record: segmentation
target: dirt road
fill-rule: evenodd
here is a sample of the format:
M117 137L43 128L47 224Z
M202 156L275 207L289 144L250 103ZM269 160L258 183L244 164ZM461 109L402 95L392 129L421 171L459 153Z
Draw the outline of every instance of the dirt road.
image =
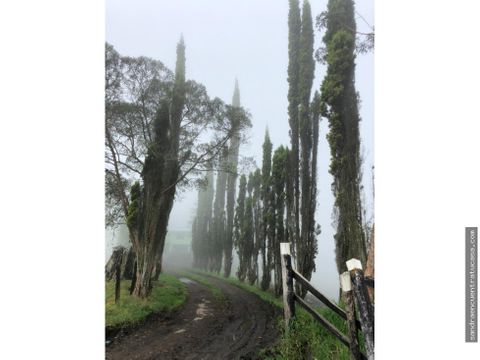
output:
M257 359L259 351L272 345L278 338L277 319L280 314L280 310L263 301L256 295L214 278L208 277L208 281L221 288L227 301L221 301L215 298L207 287L197 282L186 280L189 296L185 306L170 318L156 319L151 320L141 327L109 345L106 350L106 360L130 359L153 360L194 360Z

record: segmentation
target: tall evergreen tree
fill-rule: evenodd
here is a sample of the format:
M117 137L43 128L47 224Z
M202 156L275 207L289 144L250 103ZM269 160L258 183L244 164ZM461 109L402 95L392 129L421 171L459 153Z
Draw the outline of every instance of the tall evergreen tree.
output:
M223 250L225 241L226 232L225 198L227 179L227 174L225 170L226 168L228 156L228 150L225 145L219 160L220 168L217 174L213 214L212 225L212 241L209 253L209 270L219 273L221 269L222 265Z
M335 198L336 232L335 236L337 268L340 274L346 270L345 262L353 257L358 258L364 263L366 259L366 249L362 229L360 187L361 175L359 123L360 119L358 108L358 97L355 87L355 37L356 27L354 11L354 4L352 0L329 0L326 21L326 32L323 38L327 50L323 59L327 64L327 73L323 81L321 89L321 103L320 107L321 115L329 120L329 129L328 140L331 152L330 172L334 179L332 186Z
M263 217L262 215L263 224L261 244L262 264L262 276L261 287L264 291L269 288L271 280L272 258L271 245L272 247L272 232L274 231L273 214L271 191L271 168L272 146L268 131L268 128L265 133L265 138L263 146L262 178L262 191Z
M318 249L317 242L317 236L320 235L320 225L315 223L315 214L317 202L316 200L317 196L317 167L318 145L319 133L320 111L320 95L318 91L315 91L314 97L311 106L312 126L313 128L312 145L311 173L310 177L311 181L310 192L310 206L311 208L310 213L308 235L308 247L314 250L316 255ZM307 258L307 265L315 270L314 256Z
M231 272L232 260L233 231L234 223L234 217L235 195L237 174L240 140L240 126L239 128L241 112L240 111L240 93L237 79L235 81L235 86L232 101L232 110L230 118L232 129L232 137L230 143L228 157L228 167L227 192L227 216L226 233L224 251L224 276L229 277Z
M245 175L240 176L239 192L237 200L237 205L235 210L234 235L234 245L237 250L238 255L239 259L239 267L237 271L237 277L241 280L239 281L244 281L247 272L246 265L247 261L245 259L245 230L244 226L245 222L245 204L247 188L247 180Z
M275 284L275 293L279 295L282 289L280 243L285 241L286 237L284 222L285 206L285 201L286 195L285 193L287 172L288 151L285 147L281 146L275 150L272 161L272 188L274 209L275 229L273 244L273 265Z
M254 247L254 230L253 207L253 199L251 189L251 187L245 202L245 210L243 226L244 255L244 264L242 276L242 282L245 278L245 276L252 275L248 273L251 266L252 255Z
M317 252L317 245L315 233L315 207L316 201L313 190L316 189L316 171L318 140L318 130L315 139L314 128L318 129L318 116L315 117L310 101L311 91L313 82L315 67L315 62L313 56L313 34L312 15L309 2L304 0L302 11L302 20L300 36L300 49L299 104L300 137L301 157L300 165L301 169L301 182L302 188L301 197L301 231L300 240L297 245L297 265L300 272L309 280L315 268L315 256ZM306 290L299 287L300 292L302 296L306 296ZM315 177L313 173L315 170Z
M251 260L249 269L248 274L248 280L250 284L254 284L258 279L259 272L258 263L258 255L261 248L262 220L261 193L262 178L260 169L256 169L251 175L249 179L250 186L252 190L253 212L254 240L254 244L251 256Z
M300 161L299 152L299 90L300 66L300 48L301 26L301 20L300 9L298 0L289 0L288 29L289 29L288 50L289 63L288 64L288 82L289 86L288 93L288 111L290 128L291 148L291 162L290 166L292 170L294 195L292 201L289 205L291 208L288 212L292 218L289 221L289 228L290 241L294 246L300 237L300 186L299 165Z
M213 171L209 170L207 173L204 186L201 187L198 192L198 200L196 216L192 226L192 240L193 262L194 267L200 268L206 270L208 262L208 256L210 237L210 229L212 218L212 205L214 193L213 182L214 180Z
M293 177L287 180L286 187L287 224L285 241L289 241L292 245L293 252L297 260L297 268L308 280L315 269L314 261L317 251L315 231L316 177L316 169L318 142L315 138L316 133L318 138L318 117L314 116L310 103L311 91L313 83L315 66L314 57L314 40L311 10L309 2L304 0L301 13L298 0L290 0L288 24L289 32L289 53L288 76L289 90L288 94L291 149L286 156L289 160L288 167ZM306 291L298 286L301 296L305 295Z

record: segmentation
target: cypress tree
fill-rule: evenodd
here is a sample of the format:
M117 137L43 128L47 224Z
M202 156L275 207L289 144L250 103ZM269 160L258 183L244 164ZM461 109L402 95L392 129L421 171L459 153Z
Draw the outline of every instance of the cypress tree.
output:
M301 20L299 2L298 0L289 0L288 29L289 29L288 52L289 59L288 68L288 82L289 86L288 93L288 111L290 128L291 148L291 162L290 166L292 170L293 179L293 188L294 190L292 202L290 205L291 208L289 212L292 218L289 222L291 224L289 232L290 238L290 242L295 245L300 235L300 207L299 203L300 199L300 186L299 165L300 161L299 154L299 110L298 112L299 102L300 52Z
M244 224L245 222L245 202L247 187L247 183L246 176L242 175L240 178L239 191L235 213L234 232L234 246L236 247L239 258L239 267L237 271L237 276L240 281L244 281L246 273L245 248Z
M227 147L225 147L220 156L220 169L217 174L214 205L212 222L211 245L209 252L209 270L219 273L222 265L223 247L225 242L226 232L225 200L225 196L227 180L227 173L222 169L226 169L228 153Z
M315 64L314 65L313 51L314 42L311 9L308 1L304 1L302 11L301 31L300 36L299 67L299 81L298 85L300 134L301 156L300 166L301 170L301 235L296 247L297 251L297 267L304 277L310 279L315 267L314 259L316 254L316 245L311 223L314 219L312 212L312 204L315 200L312 196L312 166L317 160L312 156L313 144L313 118L311 113L310 104L311 89L313 84ZM298 287L302 296L305 296L306 290Z
M235 195L237 174L240 140L240 131L239 127L240 121L239 114L240 106L240 93L237 79L235 81L235 86L232 101L232 112L230 118L233 134L230 143L228 157L228 166L227 191L227 217L226 232L224 250L224 276L229 277L231 272L232 260L233 231L234 223L234 217Z
M250 265L248 273L248 280L250 284L254 284L258 279L258 274L259 270L258 265L258 254L261 248L262 220L261 195L261 190L262 178L261 174L260 169L256 169L256 171L252 173L250 179L249 177L249 182L252 189L253 212L254 240L254 244L252 252L251 257Z
M212 213L212 205L214 192L213 183L213 171L208 171L205 180L205 184L198 190L198 197L197 212L192 227L192 239L193 263L194 267L200 268L206 270L208 261L208 254L210 238L209 233L209 229L211 225Z
M285 193L287 173L286 172L286 167L288 159L288 151L285 147L281 146L275 150L272 161L272 191L274 200L275 230L273 245L273 256L275 287L275 293L279 295L282 289L280 243L285 241L284 215L286 194Z
M269 135L268 128L265 133L265 138L263 146L262 178L262 202L263 206L262 208L263 212L262 216L263 224L261 244L262 264L262 276L261 287L264 291L269 288L271 279L272 259L272 253L271 249L272 243L272 231L274 231L273 216L271 193L271 168L272 146Z
M331 154L330 172L334 179L332 187L335 198L336 232L335 237L337 266L339 273L346 271L345 262L353 257L358 258L364 263L366 259L366 249L362 229L360 187L361 174L360 167L360 151L358 97L355 87L355 36L356 26L354 14L354 4L352 0L329 0L326 22L326 32L323 38L327 50L323 59L327 65L327 73L322 84L320 109L321 115L329 120L329 127L330 131L327 138L330 146Z
M242 282L245 277L249 275L249 271L251 264L253 248L254 248L254 231L253 208L253 200L252 193L250 190L247 199L246 197L245 205L245 209L244 220L242 228L243 232L244 252L244 271L242 274Z

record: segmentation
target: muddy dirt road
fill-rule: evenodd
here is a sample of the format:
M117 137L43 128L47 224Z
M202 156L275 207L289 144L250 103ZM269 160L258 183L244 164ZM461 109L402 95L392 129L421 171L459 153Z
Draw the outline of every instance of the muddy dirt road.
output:
M106 360L136 359L147 360L176 360L257 359L259 351L272 345L278 339L277 318L281 315L280 310L263 301L256 295L212 277L207 277L209 282L221 288L227 301L221 301L215 298L207 287L197 282L182 279L188 287L189 297L184 307L169 318L157 319L150 320L140 328L117 340L106 348Z

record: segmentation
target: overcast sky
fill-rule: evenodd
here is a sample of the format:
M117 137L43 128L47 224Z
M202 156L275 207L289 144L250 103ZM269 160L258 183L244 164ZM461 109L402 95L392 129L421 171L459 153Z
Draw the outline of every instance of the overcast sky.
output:
M118 0L106 0L106 38L122 55L151 57L159 60L173 70L175 62L175 47L182 33L186 44L186 68L187 78L195 80L205 85L211 97L217 96L227 102L231 102L235 77L239 82L242 105L251 112L253 126L250 132L250 142L241 148L241 154L254 157L258 166L261 166L262 145L267 125L274 148L282 144L290 146L287 105L288 28L287 24L288 0L202 0L138 0L134 1ZM333 198L330 186L332 179L328 172L330 153L325 136L328 130L327 120L321 120L318 162L318 203L316 219L323 229L318 241L319 252L316 259L316 271L312 281L331 298L338 296L338 277L334 257L334 230L331 225ZM372 189L373 141L373 105L374 57L372 53L357 56L356 84L361 100L360 110L365 194L368 217L373 213ZM196 191L187 191L176 201L171 215L169 230L187 230L191 228L191 220L196 204ZM371 31L367 24L374 25L373 0L357 0L356 6L358 31ZM310 0L313 17L326 9L326 0ZM313 91L319 88L325 73L325 67L317 63ZM321 46L321 34L315 30L315 48Z

